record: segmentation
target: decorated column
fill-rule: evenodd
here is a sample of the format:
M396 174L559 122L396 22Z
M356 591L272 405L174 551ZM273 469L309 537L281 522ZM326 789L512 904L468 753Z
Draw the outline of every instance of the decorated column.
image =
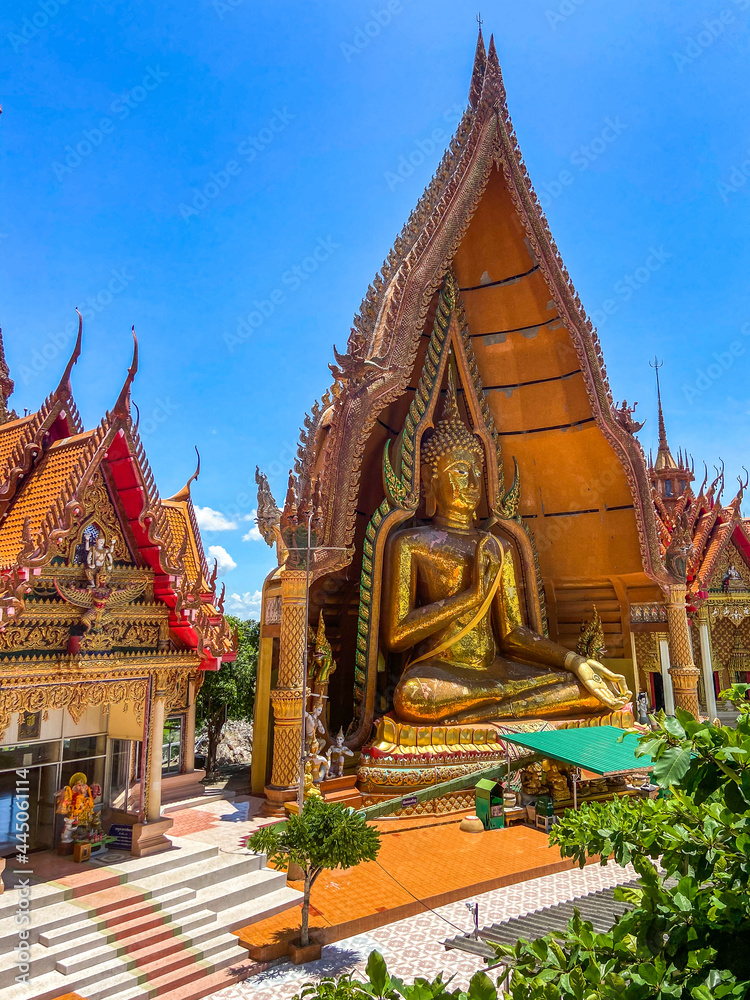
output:
M170 842L165 835L173 824L172 818L161 816L161 793L163 733L170 674L164 669L154 673L151 683L151 695L148 722L148 739L143 769L145 781L145 821L134 824L132 835L132 853L137 856L145 856L164 850L170 846Z
M147 768L148 775L146 801L146 821L150 823L160 819L161 807L161 793L163 734L167 693L166 673L161 671L154 674L151 704Z
M708 611L708 607L705 603L699 610L699 627L701 655L706 702L706 710L710 720L716 718L717 710L714 681Z
M700 673L693 662L693 658L686 604L686 586L682 584L675 584L670 586L667 592L666 608L669 631L670 672L674 691L675 705L690 713L694 718L699 719L698 680Z
M305 657L307 637L306 602L307 574L305 570L286 570L281 571L281 587L282 601L278 684L271 694L274 716L273 757L271 784L265 789L270 805L278 809L284 801L295 799L299 782L303 712L302 700Z
M663 687L664 703L664 709L667 715L674 715L675 702L670 669L669 638L667 634L659 634L657 636L659 652L659 660Z
M185 720L184 752L183 759L183 772L188 773L195 771L195 731L196 709L196 696L197 692L195 679L192 675L188 681L188 688L187 709Z

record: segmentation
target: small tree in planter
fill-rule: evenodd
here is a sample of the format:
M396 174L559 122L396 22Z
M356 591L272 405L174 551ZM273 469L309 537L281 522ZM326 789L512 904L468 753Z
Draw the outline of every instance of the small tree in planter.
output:
M246 838L245 846L255 852L265 854L273 865L296 864L302 869L304 876L304 891L300 939L300 947L309 947L309 912L311 888L323 870L353 867L361 862L376 859L380 846L380 837L375 829L367 825L366 820L351 809L312 798L307 800L300 815L291 815L286 822L265 827Z

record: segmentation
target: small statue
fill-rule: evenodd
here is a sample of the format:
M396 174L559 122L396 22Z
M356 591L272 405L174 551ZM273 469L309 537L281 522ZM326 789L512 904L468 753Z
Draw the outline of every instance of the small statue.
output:
M101 828L100 819L95 811L94 796L84 773L78 771L71 778L67 785L56 794L55 812L65 818L63 836L63 843L69 843L73 840L82 841L92 840L97 830Z
M613 412L616 420L628 433L633 434L641 430L646 421L640 422L635 419L634 415L638 402L635 402L631 407L627 405L627 400L623 399L622 404L613 406Z
M86 552L86 566L85 573L90 587L95 588L103 587L106 583L109 574L114 568L114 552L117 541L114 537L108 547L104 534L100 533L92 546L90 535L85 537Z
M689 561L693 555L694 549L687 515L683 513L679 518L676 524L664 556L664 560L667 570L674 580L681 583L685 583L687 576L687 570Z
M312 767L312 763L309 759L305 764L304 771L303 800L310 798L322 798L320 789L315 785L314 780Z
M321 610L316 634L309 628L309 644L312 649L311 662L308 678L308 684L311 691L315 694L325 696L327 691L330 678L335 671L337 665L333 658L331 645L326 636L323 613Z
M558 763L549 762L546 771L546 778L552 798L556 801L564 800L570 797L570 790L567 778L563 772L561 767Z
M339 732L334 739L334 743L328 748L327 755L329 763L328 774L331 778L343 777L345 763L344 758L353 756L353 751L345 746L343 728L340 728Z
M648 712L648 699L645 692L642 691L637 694L636 705L638 718L637 720L640 725L649 725Z
M745 589L745 585L739 572L734 563L730 563L722 580L722 591L726 593L733 591Z
M316 703L305 713L305 739L306 745L310 745L316 733L325 734L325 726L321 718L324 707L324 696L316 695L312 695L313 699L316 699Z
M310 764L315 784L320 784L326 777L329 766L328 758L320 754L320 746L317 737L314 733L309 746L309 752L306 759Z
M547 793L548 789L540 774L539 770L535 765L524 769L521 773L521 783L523 793L531 797L537 797Z

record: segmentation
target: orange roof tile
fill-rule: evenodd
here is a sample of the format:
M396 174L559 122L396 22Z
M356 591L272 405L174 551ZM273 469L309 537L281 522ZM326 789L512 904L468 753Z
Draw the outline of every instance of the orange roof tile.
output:
M83 433L53 444L27 479L0 529L0 567L7 568L14 564L23 545L22 534L25 521L29 517L32 538L39 532L44 518L59 495L92 433Z
M37 415L32 413L31 415L0 425L0 481L6 478L5 471L12 452L18 443L22 440L27 429Z
M200 564L194 537L187 510L187 503L182 501L169 501L162 501L162 507L166 515L176 546L176 551L171 555L175 557L182 546L186 533L188 537L184 560L189 581L191 585L202 575Z

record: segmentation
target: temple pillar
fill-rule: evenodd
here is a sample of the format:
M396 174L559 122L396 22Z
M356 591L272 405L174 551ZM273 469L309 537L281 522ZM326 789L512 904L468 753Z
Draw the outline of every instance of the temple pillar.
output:
M673 684L675 705L690 713L695 719L699 719L698 680L700 673L693 663L692 648L686 604L686 586L682 584L670 586L667 593L666 610L669 629L669 638L670 674Z
M664 699L664 710L667 715L674 715L675 703L670 668L669 642L667 634L657 634Z
M183 767L184 773L192 773L195 769L195 731L196 709L196 683L194 677L190 676L188 683L188 699L187 710L185 718L185 731L184 744Z
M145 823L134 824L133 831L132 853L137 856L145 856L170 848L172 844L164 834L174 824L171 818L161 816L161 794L163 734L167 695L167 672L157 672L153 677L149 716L148 741L143 771L146 777Z
M708 609L704 603L699 612L699 632L704 685L706 697L706 711L710 721L716 718L717 709L714 682Z
M307 577L306 570L283 570L280 575L281 587L281 617L278 680L277 686L271 693L274 717L273 751L271 784L265 788L268 812L283 811L283 803L296 798L300 778L301 748L303 717L303 691L307 633L306 595Z

